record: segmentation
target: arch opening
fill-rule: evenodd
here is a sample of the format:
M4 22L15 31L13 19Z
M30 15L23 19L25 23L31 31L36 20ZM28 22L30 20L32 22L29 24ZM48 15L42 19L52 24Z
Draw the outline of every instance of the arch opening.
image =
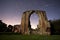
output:
M37 14L34 12L32 15L31 13L30 20L31 29L36 29L39 22L39 18Z

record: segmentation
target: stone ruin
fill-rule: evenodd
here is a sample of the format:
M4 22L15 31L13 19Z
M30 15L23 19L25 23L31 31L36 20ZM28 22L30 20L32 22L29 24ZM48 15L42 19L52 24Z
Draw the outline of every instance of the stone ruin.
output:
M50 24L47 18L46 13L45 11L37 10L28 10L30 11L25 11L22 16L21 23L21 28L20 29L22 34L29 34L34 33L42 35L50 35L51 34L50 29ZM39 22L37 26L37 29L35 30L31 30L30 17L33 13L36 13L37 14L39 18Z
M20 27L22 26L18 25L14 25L13 30L11 30L15 33L20 33Z

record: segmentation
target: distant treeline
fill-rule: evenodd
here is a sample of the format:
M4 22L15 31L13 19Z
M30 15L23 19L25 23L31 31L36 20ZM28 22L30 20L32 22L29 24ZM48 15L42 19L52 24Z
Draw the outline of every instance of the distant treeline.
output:
M51 26L51 34L55 34L60 35L60 19L56 20L51 20L49 21Z
M8 25L8 27L6 23L2 22L2 20L0 20L0 32L12 32L13 26L12 25Z
M56 20L49 20L51 27L51 34L59 34L60 36L60 19ZM8 27L6 23L2 22L2 20L0 20L0 32L14 32L12 31L13 27L12 25L8 25Z

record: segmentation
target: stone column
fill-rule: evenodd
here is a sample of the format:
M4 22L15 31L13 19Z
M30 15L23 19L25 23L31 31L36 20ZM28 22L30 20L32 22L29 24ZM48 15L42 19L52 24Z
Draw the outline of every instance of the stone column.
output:
M39 16L39 22L38 27L40 31L39 30L39 34L44 35L50 35L50 32L45 31L48 29L46 28L51 26L50 25L47 19L45 11L37 11L37 12Z
M24 34L24 31L25 23L26 19L25 21L26 16L25 12L24 12L21 19L21 33Z
M30 27L30 15L32 11L28 11L24 12L24 13L22 17L21 26L22 34L30 34L29 25Z

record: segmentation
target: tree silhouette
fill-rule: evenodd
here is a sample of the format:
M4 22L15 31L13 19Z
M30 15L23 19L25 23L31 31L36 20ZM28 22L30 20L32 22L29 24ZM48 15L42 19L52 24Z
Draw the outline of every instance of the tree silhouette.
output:
M7 33L8 32L12 32L13 26L12 25L8 25Z
M60 35L60 19L56 20L50 20L51 30L51 34L55 34Z
M50 21L51 29L51 34L52 36L55 32L54 24Z
M6 32L7 26L7 24L3 23L1 19L0 22L0 32Z

